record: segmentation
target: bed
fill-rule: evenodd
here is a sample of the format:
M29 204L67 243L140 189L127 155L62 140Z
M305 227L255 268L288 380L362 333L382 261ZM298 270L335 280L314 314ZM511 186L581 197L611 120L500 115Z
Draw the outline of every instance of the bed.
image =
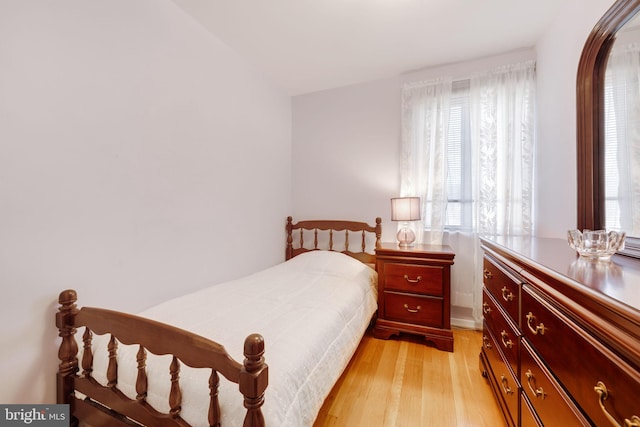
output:
M362 222L326 220L294 222L289 216L286 226L285 262L244 278L216 285L167 301L135 315L91 307L78 308L76 291L68 289L60 293L56 323L61 341L58 353L57 402L69 404L73 425L110 426L197 426L294 427L311 426L322 404L354 353L377 308L376 297L375 248L380 244L381 220L372 225Z

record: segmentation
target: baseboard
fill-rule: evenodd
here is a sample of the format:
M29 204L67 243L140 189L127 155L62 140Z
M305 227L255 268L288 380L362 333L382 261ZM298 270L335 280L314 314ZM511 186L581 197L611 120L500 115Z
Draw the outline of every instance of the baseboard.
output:
M451 318L451 326L454 328L468 329L477 330L482 330L482 322L477 322L472 319L466 318Z

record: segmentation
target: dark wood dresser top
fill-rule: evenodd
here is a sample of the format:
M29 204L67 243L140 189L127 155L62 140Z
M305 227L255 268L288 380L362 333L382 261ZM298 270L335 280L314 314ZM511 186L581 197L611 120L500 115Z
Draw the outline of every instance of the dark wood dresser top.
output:
M548 270L549 274L555 275L557 279L593 297L613 301L625 305L632 311L640 312L640 260L620 255L614 255L609 262L594 262L579 256L576 251L570 248L566 240L547 238L493 237L481 239L485 245L518 259L537 269Z
M620 255L614 255L609 262L600 262L590 261L581 257L562 239L523 237L483 237L481 241L485 251L496 254L527 280L538 285L540 290L556 298L562 299L568 307L572 307L573 315L593 324L600 324L599 329L614 327L624 331L632 341L640 340L640 260ZM592 319L593 315L605 319L609 326Z

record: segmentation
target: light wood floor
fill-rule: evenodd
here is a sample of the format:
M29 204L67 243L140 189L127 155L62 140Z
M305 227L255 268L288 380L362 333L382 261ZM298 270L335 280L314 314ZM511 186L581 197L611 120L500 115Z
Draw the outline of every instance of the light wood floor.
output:
M370 331L365 335L349 365L323 405L314 426L375 427L481 426L498 427L505 425L503 419L487 382L481 375L478 365L482 338L480 331L454 330L454 353L444 352L426 345L420 337L405 336L383 340L373 338Z

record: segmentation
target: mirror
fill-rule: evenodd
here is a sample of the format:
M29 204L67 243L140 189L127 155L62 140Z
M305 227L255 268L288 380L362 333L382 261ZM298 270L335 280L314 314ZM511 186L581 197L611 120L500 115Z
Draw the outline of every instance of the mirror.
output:
M578 212L577 225L579 229L603 229L607 227L606 209L607 205L607 197L616 192L619 184L625 186L631 183L622 174L619 183L607 182L606 164L607 158L616 157L606 145L606 116L611 114L611 107L608 114L605 104L605 80L610 54L618 50L615 39L626 37L625 33L627 26L640 10L640 0L617 0L596 25L586 41L578 67L577 88L577 134ZM620 253L640 258L640 232L629 231L626 241L626 248ZM622 134L621 129L615 129L612 134Z
M630 236L640 236L640 30L638 26L640 18L638 13L617 32L607 60L604 79L604 215L605 229L623 231Z

